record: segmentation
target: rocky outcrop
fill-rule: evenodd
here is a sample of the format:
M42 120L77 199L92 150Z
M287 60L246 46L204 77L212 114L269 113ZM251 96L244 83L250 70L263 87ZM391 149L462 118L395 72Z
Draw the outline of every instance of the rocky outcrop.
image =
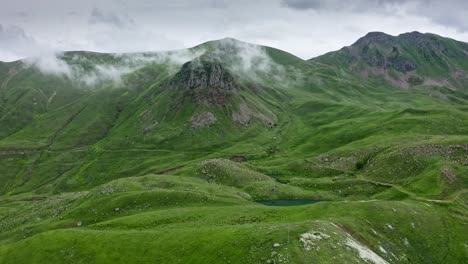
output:
M397 38L380 32L371 32L359 40L351 46L346 48L349 49L350 60L357 61L360 57L368 66L386 69L393 69L399 72L405 73L416 69L416 63L410 59L402 56L402 49L400 43Z
M250 125L253 120L259 121L267 127L272 128L276 127L277 120L277 116L263 104L261 99L257 101L251 99L244 95L250 92L253 98L254 88L251 86L241 86L236 80L234 75L219 62L210 60L205 55L192 61L185 63L180 70L168 83L168 88L175 92L179 103L173 108L182 111L180 107L188 107L187 103L190 99L192 115L187 123L194 129L198 129L211 126L224 118L229 118L238 126L245 127Z
M179 89L186 90L186 95L190 96L193 102L199 105L223 105L231 94L238 88L238 86L233 77L221 64L207 61L196 60L185 63L180 70L174 77L168 85L173 89Z
M190 121L192 128L197 129L209 126L217 122L217 119L213 113L209 112L201 112L203 113L198 113L193 115L190 120Z
M232 113L232 119L237 123L243 126L249 125L252 119L256 119L263 123L266 127L272 128L276 127L277 117L273 112L269 111L262 111L258 110L254 110L244 103L240 103L239 106L239 110Z

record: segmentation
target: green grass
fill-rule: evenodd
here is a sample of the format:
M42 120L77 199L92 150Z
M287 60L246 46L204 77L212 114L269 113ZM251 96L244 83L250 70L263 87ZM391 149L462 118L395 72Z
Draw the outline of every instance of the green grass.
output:
M195 103L184 88L172 89L168 86L181 66L164 60L149 63L123 76L120 83L102 81L94 88L63 76L45 75L20 63L0 63L0 237L0 263L280 263L365 263L357 251L346 244L350 238L371 250L390 263L464 263L468 255L466 243L468 164L468 94L462 80L450 79L454 86L435 87L424 84L405 89L395 87L381 77L362 78L344 65L343 50L308 62L280 50L238 43L234 40L221 40L200 45L186 52L208 51L202 59L222 64L226 72L232 75L239 86L223 106ZM427 79L448 75L439 57L431 58L430 63L423 59L426 50L419 50L404 41L400 44L406 58L414 60L420 66L416 72ZM122 57L98 53L77 52L65 54L65 60L91 72L98 65L124 65ZM466 62L457 57L464 44L434 36L450 49L445 58L452 70L468 71ZM289 207L267 207L254 202L272 199L309 199L322 200L317 204ZM194 129L189 122L194 113L211 112L218 120L209 127ZM246 48L260 56L253 64L257 67L247 72L238 67L242 59L237 52ZM315 241L310 251L305 249L299 237L306 232L327 234L328 238ZM239 124L232 116L246 105L253 114L250 124ZM273 63L267 71L261 71L262 59ZM230 161L232 157L241 157L242 162Z

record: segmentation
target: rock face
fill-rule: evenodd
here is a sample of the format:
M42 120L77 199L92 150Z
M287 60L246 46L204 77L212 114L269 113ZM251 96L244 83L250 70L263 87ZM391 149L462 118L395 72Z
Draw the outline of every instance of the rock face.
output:
M217 118L215 117L213 113L209 112L203 112L201 113L195 114L191 117L190 121L192 128L196 129L206 127L211 125L217 122Z
M220 120L231 119L236 126L247 127L254 121L259 121L268 128L272 128L276 127L277 117L273 111L263 104L263 100L260 98L256 101L245 95L250 94L252 98L256 96L255 89L245 85L240 85L237 81L238 76L233 74L219 62L211 60L207 56L185 63L181 68L168 83L167 87L173 91L179 102L175 108L182 112L186 110L191 111L192 115L187 121L193 129L198 129L211 126ZM183 110L177 107L188 107ZM190 101L190 105L185 104Z
M345 47L336 52L329 53L309 60L313 63L317 62L332 65L338 65L364 78L371 76L381 77L395 86L402 88L410 88L423 85L428 86L450 87L450 89L465 89L466 85L468 51L468 44L454 40L427 33L412 32L393 36L380 32L370 32L350 46Z
M174 77L169 86L174 89L180 89L187 90L187 93L193 102L199 105L224 105L229 96L238 88L238 86L233 77L221 64L212 62L196 60L185 63L180 70Z
M416 69L416 63L411 59L403 57L402 55L400 42L396 38L381 32L371 32L359 40L350 47L346 48L351 62L357 61L356 55L364 61L369 66L387 69L393 69L399 72L405 73Z

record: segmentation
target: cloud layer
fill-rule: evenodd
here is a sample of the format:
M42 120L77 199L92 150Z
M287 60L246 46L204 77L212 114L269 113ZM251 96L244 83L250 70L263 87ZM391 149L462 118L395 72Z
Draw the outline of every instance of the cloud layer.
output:
M231 37L254 43L272 46L288 51L303 58L310 58L352 43L357 39L370 31L382 31L394 35L410 31L431 32L468 42L468 20L464 14L468 7L468 2L461 0L447 0L443 1L429 0L280 0L237 1L219 0L178 0L168 1L146 0L135 1L125 0L82 0L78 1L58 0L22 0L12 1L0 0L3 4L0 13L0 60L7 61L65 50L88 50L104 52L129 52L170 50L190 47L209 40Z
M197 62L204 60L222 63L229 61L226 65L232 73L259 83L270 80L272 75L279 80L285 79L286 73L285 67L275 63L267 53L264 47L227 38L191 49L186 49L163 52L111 54L98 59L91 53L76 52L72 53L46 53L39 56L32 57L22 60L27 67L34 67L46 74L61 76L72 79L78 84L88 87L95 87L104 83L109 85L109 81L117 86L122 84L122 77L143 67L153 64L164 65L167 70L175 74L183 64L189 61ZM294 68L287 68L290 73Z

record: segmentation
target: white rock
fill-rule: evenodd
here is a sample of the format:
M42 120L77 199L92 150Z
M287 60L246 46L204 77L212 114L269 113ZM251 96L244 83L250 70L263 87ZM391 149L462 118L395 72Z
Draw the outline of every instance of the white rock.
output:
M372 250L353 239L348 237L346 241L346 245L349 247L354 249L358 251L359 256L365 261L369 261L375 264L388 264L388 262L374 252Z

